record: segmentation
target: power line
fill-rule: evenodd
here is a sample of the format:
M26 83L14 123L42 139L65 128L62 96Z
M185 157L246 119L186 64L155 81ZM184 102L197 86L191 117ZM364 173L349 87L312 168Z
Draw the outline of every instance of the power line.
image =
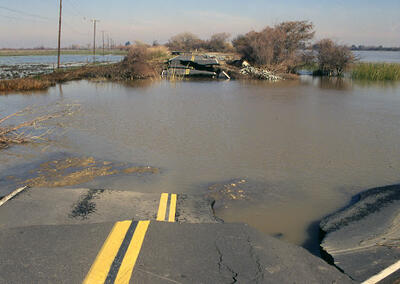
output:
M3 15L0 14L1 19L2 18L6 18L18 20L25 20L34 22L37 20L30 19L26 19L18 17L13 16Z
M68 27L70 31L74 32L75 34L79 34L78 35L87 37L89 35L89 31L88 33L84 33L79 31L72 25L65 21L65 14L63 18L63 25Z
M18 20L26 21L34 23L39 23L37 22L44 23L48 24L48 22L47 20L37 19L27 18L23 16L16 16L4 15L0 15L1 18L6 18Z
M67 4L68 2L71 9L71 11L72 11L77 15L81 16L84 19L88 18L87 17L81 13L79 8L77 8L77 7L72 0L67 0Z
M36 18L46 20L56 20L53 18L45 17L43 16L30 13L25 12L20 10L17 10L15 9L2 6L0 6L0 9L6 10L11 12L21 14L27 16Z
M34 22L40 21L41 22L47 22L50 20L54 20L54 18L50 18L39 16L32 14L27 13L13 9L0 6L0 9L2 9L16 13L20 14L21 16L0 15L2 18L6 18L16 20L21 20L25 21ZM71 31L82 36L86 36L89 34L85 34L79 31L72 25L65 21L65 17L64 15L63 24L63 25L67 26Z

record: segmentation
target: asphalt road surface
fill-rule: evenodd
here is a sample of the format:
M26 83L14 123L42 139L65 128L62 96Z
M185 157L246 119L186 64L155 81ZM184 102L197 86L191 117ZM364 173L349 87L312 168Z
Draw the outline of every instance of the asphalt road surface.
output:
M211 201L201 196L193 196L169 194L159 195L107 190L71 189L30 189L0 207L0 283L267 283L354 283L351 279L334 267L301 248L262 234L244 224L229 224L218 222L212 214Z

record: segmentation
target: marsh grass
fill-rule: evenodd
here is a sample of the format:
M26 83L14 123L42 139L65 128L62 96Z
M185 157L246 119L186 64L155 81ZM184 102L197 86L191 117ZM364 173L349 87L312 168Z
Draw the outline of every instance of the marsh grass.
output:
M7 92L16 91L20 92L22 91L43 90L44 90L54 85L56 83L49 80L43 80L35 78L20 78L22 79L0 80L0 94L9 93Z
M358 63L353 66L351 73L351 77L354 79L364 80L379 81L393 81L400 80L400 64L396 63Z

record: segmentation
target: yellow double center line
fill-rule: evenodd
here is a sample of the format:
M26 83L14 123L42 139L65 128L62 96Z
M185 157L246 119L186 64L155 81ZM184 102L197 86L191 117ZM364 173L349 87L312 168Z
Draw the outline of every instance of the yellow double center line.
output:
M149 225L150 221L141 221L137 222L133 221L122 221L115 224L98 255L83 283L85 284L112 283L120 284L129 282L145 236Z
M122 221L115 224L103 245L94 262L83 283L88 284L108 283L123 284L129 283L147 231L151 221L133 221ZM173 194L163 193L161 196L157 216L157 221L164 221L175 222L177 195Z
M177 195L175 194L162 193L161 195L159 207L157 215L157 221L162 221L175 222L176 208L177 199ZM168 218L167 215L167 211L169 211Z

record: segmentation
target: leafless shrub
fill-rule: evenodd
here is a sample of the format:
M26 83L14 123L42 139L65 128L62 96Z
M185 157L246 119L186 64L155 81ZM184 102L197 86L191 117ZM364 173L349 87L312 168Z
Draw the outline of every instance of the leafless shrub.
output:
M289 22L284 22L272 27L267 27L260 32L251 31L245 35L241 35L233 40L233 45L242 58L253 64L265 66L274 66L275 69L282 69L280 71L293 72L297 66L301 63L301 57L298 51L305 48L314 35L313 24L307 21L293 21Z
M213 35L212 35L210 39L209 40L205 42L205 49L216 52L224 52L231 51L233 46L229 43L229 39L231 35L228 33L218 33Z
M355 62L355 58L353 54L350 49L346 46L337 44L329 39L323 39L316 44L315 48L317 52L317 59L319 67L319 71L321 75L325 75L332 76L332 75L341 76L346 69L349 65Z
M188 32L184 32L174 36L170 38L170 39L167 44L167 48L168 46L170 50L186 51L190 51L202 48L204 45L204 41L202 40L192 33Z

